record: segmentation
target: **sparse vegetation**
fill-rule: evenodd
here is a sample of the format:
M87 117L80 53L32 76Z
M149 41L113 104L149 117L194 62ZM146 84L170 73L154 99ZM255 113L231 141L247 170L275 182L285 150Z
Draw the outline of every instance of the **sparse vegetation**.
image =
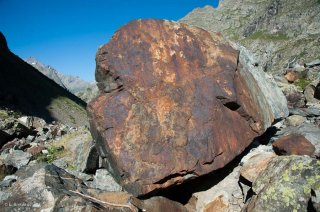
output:
M283 33L270 34L264 31L258 31L245 38L248 39L253 40L260 39L274 41L284 40L288 40L289 39L287 35Z
M303 90L307 87L306 86L310 84L312 82L306 79L299 79L295 81L294 84L299 87Z
M42 155L38 156L37 161L40 162L52 163L52 162L60 157L62 153L64 148L62 147L58 147L56 146L52 145L46 150L48 150L48 154L40 154Z
M80 111L84 111L84 108L83 108L68 98L63 96L60 96L56 98L52 101L52 103L57 105L60 108L66 108L66 106L69 110L71 109Z

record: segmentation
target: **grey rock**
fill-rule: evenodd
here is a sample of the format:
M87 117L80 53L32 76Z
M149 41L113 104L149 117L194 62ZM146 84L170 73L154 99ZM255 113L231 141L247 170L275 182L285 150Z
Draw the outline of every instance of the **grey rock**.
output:
M19 211L45 211L43 210L52 211L57 210L62 208L66 211L91 211L93 207L91 203L69 192L83 189L82 188L81 181L77 181L75 177L67 173L63 170L53 165L36 164L36 165L26 167L17 172L18 180L10 187L5 190L6 196L2 198L2 203L9 206L3 209L5 212L14 210Z
M63 159L56 159L58 160L54 160L52 163L56 166L62 169L66 169L68 167L68 163Z
M91 187L105 191L122 191L123 189L115 180L111 175L106 169L99 169L97 170L96 171L96 175L95 173L94 179L90 187Z
M316 103L320 102L318 99L314 98L315 90L315 86L314 86L310 84L308 85L307 85L304 91L304 94L307 102L310 103Z
M249 50L244 47L234 43L233 42L232 46L240 51L239 59L244 69L240 69L240 75L244 76L243 78L248 80L246 82L249 86L256 104L261 104L261 108L264 108L263 112L264 122L264 128L265 130L272 125L273 121L279 119L285 118L289 115L289 111L287 105L287 101L285 97L282 92L277 85L272 76L268 75L264 72L260 66L251 65L256 63L256 60Z
M32 126L31 119L31 117L25 116L18 118L18 121L25 126L29 128Z
M80 172L75 170L66 170L67 172L73 175L77 178L83 181L92 181L93 179L93 177L92 176L85 173Z
M220 182L216 185L209 189L204 191L194 193L192 198L196 201L195 206L195 211L240 211L244 204L243 203L244 201L241 189L238 183L239 178L240 174L239 173L240 167L236 167L233 171ZM220 202L221 204L216 204Z
M70 153L65 155L60 159L62 159L68 163L72 167L77 171L89 173L95 173L95 171L98 167L99 163L99 157L94 146L93 140L89 131L85 127L81 127L74 131L70 129L68 135L63 136L61 140L57 139L55 142L56 145L64 146L64 151Z
M302 124L307 120L304 116L296 115L292 115L286 118L286 124L290 126L298 126Z
M10 197L10 193L6 192L0 190L0 202L1 202L9 198Z
M320 59L317 59L315 60L305 64L307 67L319 66L320 64Z
M28 164L32 156L30 153L24 152L20 150L13 150L8 153L8 154L3 152L0 156L0 158L6 165L10 165L17 168L18 169Z
M34 141L35 137L36 136L30 135L28 137L27 135L26 141L29 143Z
M85 212L102 211L128 212L132 211L137 211L138 209L130 203L133 197L127 193L121 192L117 193L107 192L103 192L95 189L89 188L84 185L83 181L70 174L64 170L53 165L39 164L35 164L21 168L16 174L18 177L17 181L10 186L12 187L6 187L4 191L0 191L0 198L1 204L7 205L1 211L7 212L16 211L67 211L76 212L81 211ZM102 203L104 201L118 205L124 205L122 206L114 206Z
M3 180L3 181L0 182L0 189L1 191L7 188L11 187L11 186L15 181L16 183L17 177L13 175L8 175L10 176L6 176Z
M245 211L307 211L308 203L312 196L310 190L315 189L319 192L320 186L320 180L318 179L320 174L320 164L318 160L302 156L279 156L270 161L266 170L262 172L253 184L252 188L256 195L252 198Z
M2 180L16 180L19 178L17 176L13 175L9 175L5 176L6 177Z
M311 108L291 108L289 109L290 113L290 114L294 115L298 115L306 117L311 117L320 116L320 111L319 109L310 107Z

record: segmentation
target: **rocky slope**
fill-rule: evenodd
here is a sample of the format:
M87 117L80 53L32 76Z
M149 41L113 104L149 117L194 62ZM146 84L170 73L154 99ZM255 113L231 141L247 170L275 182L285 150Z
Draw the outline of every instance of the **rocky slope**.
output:
M41 117L48 121L57 120L70 125L75 126L85 125L87 121L86 113L85 109L86 103L47 77L15 55L9 50L4 36L0 33L0 54L1 58L0 65L0 103L1 107L7 107L21 112L24 114Z
M320 76L320 60L305 63L295 60L285 70L285 76L275 70L275 80L263 71L264 66L249 50L238 44L229 42L217 34L176 22L157 20L138 20L130 23L118 30L109 43L98 49L96 76L101 95L88 106L93 140L87 128L83 127L76 128L57 122L48 122L38 117L24 116L12 110L0 109L0 211L125 211L175 211L179 212L194 211L204 212L219 211L229 212L282 211L320 211ZM255 27L261 27L266 17L275 18L285 1L274 1ZM240 7L239 2L252 6L252 11L261 11L269 1L234 1L234 5ZM276 35L277 41L272 36L258 33L260 42L269 39L270 47L275 44L283 45L284 36ZM0 52L8 52L4 37L0 37ZM235 14L225 11L231 17L246 13L245 7L239 11L234 7ZM2 103L18 103L10 96L2 96ZM232 1L222 1L220 10L226 5L233 8ZM220 18L227 22L220 27L227 27L236 20ZM306 1L304 5L308 8L314 1ZM200 12L213 9L206 6ZM3 67L0 59L0 78ZM291 9L297 6L288 4ZM281 86L282 94L276 83ZM312 15L312 7L308 12Z
M297 63L302 64L316 59L320 57L320 51L318 47L320 43L320 4L318 0L301 1L297 0L292 1L286 0L261 0L257 1L247 0L221 0L217 9L208 6L196 9L180 20L182 22L197 26L212 32L220 32L226 37L241 44L251 50L257 58L259 65L263 67L265 71L280 74L284 73L286 68L292 63Z
M75 76L65 75L59 72L50 66L46 65L45 65L33 57L29 57L25 61L34 67L49 78L56 82L58 84L62 87L68 90L86 102L88 102L92 99L97 96L98 90L96 84L85 81Z
M45 210L52 211L60 210L67 211L122 211L126 212L131 211L149 210L156 211L187 211L185 207L181 204L162 197L156 197L146 200L140 200L135 198L130 194L124 191L122 187L114 180L107 170L102 167L91 136L87 128L83 127L75 128L57 122L47 123L42 119L36 117L26 116L22 116L11 110L4 110L0 109L0 199L1 211L41 211Z

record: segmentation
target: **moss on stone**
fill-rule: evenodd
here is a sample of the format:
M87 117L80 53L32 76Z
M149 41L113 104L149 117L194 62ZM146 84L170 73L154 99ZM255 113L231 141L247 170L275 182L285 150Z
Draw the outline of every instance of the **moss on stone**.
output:
M272 208L277 208L278 211L288 210L293 211L305 211L307 208L306 204L310 198L311 194L311 189L320 190L320 165L319 161L307 157L299 156L282 156L276 158L269 163L269 166L266 171L261 174L259 179L254 183L253 188L254 192L256 192L258 196L257 204L261 205L260 210L269 211L272 204ZM282 172L280 173L274 173L275 169Z
M297 204L295 200L295 192L292 188L286 187L284 187L282 193L282 198L287 207L291 206L289 205L295 206Z
M282 177L283 177L283 180L287 182L291 180L290 179L289 175L288 170L286 170Z

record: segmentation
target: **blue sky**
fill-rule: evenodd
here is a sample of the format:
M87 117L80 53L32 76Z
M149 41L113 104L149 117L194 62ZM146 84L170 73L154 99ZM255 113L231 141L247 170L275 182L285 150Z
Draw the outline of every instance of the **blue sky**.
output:
M53 67L64 74L79 76L83 79L90 81L94 81L95 60L95 54L98 47L103 44L107 43L115 31L120 27L131 20L142 18L158 18L172 20L178 20L197 7L202 7L206 5L217 6L219 0L121 0L23 0L0 0L0 29L6 37L10 50L25 60L28 56L33 56L42 62Z

